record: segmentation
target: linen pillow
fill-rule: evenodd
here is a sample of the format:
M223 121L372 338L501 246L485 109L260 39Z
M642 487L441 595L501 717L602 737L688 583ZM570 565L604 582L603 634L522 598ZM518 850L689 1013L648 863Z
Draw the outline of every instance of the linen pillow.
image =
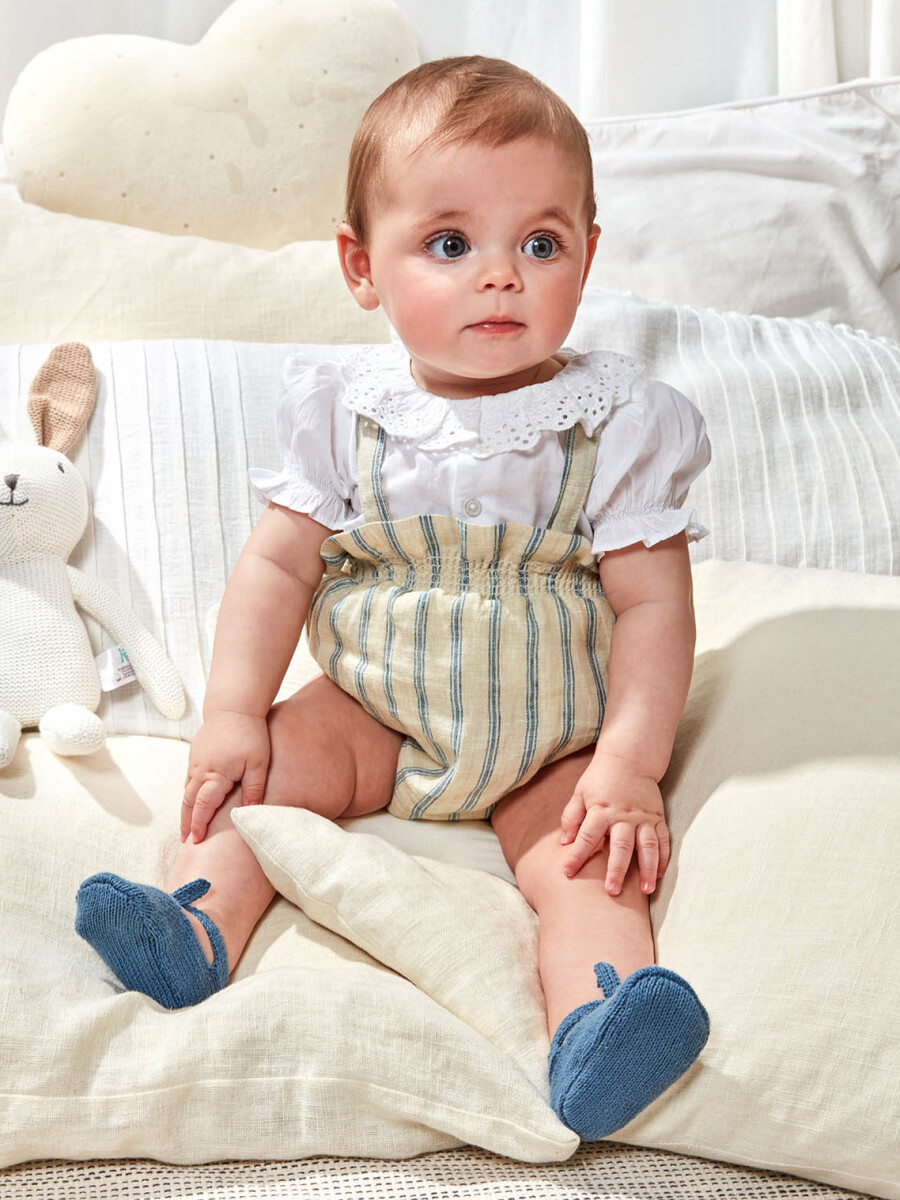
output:
M266 342L356 343L389 341L391 331L381 310L366 314L354 301L343 281L334 241L295 242L271 252L189 236L177 237L107 222L54 213L0 192L0 342L41 342L181 338L211 338Z
M329 239L341 215L346 165L353 133L368 104L393 80L419 63L414 35L394 3L379 0L238 0L227 7L196 46L145 37L106 35L77 38L48 47L24 68L9 97L3 128L11 173L23 199L52 210L179 235L185 233L272 250L300 239Z
M900 79L861 81L808 94L727 104L671 113L589 122L601 236L590 282L647 299L769 315L845 322L884 336L900 337L897 279L900 266Z
M900 928L884 916L895 909L894 869L900 847L900 752L896 720L900 696L900 579L709 561L695 569L698 651L693 685L663 788L676 855L651 910L659 961L689 978L710 1012L712 1034L698 1065L613 1140L795 1174L885 1197L900 1197L900 1099L896 1087L897 1024L894 1000L900 989ZM350 838L322 819L298 810L256 808L239 811L235 822L274 885L313 919L400 973L514 1056L516 1029L477 1007L497 984L472 966L481 935L492 941L499 970L528 992L522 964L529 942L503 884L489 877L414 860L374 839ZM519 1016L521 1041L534 1039L533 1071L538 1071L537 1016L532 1007L530 1024ZM457 885L468 919L460 927L452 892ZM443 927L430 905L446 890ZM502 913L500 938L490 919Z
M694 563L711 558L889 574L900 574L900 343L844 326L651 303L601 289L587 287L570 339L572 345L586 348L607 344L646 363L648 374L676 386L698 406L706 419L712 448L712 464L692 486L690 500L710 535L691 547Z
M106 750L88 759L61 761L29 734L12 767L0 776L5 857L0 886L0 1167L35 1159L149 1158L181 1164L231 1159L291 1159L323 1154L398 1159L469 1143L524 1162L563 1161L575 1151L579 1139L558 1121L538 1084L522 1069L528 1055L508 1056L517 1024L537 1028L533 915L513 887L484 876L499 907L488 929L502 939L515 935L522 948L517 977L531 980L519 995L497 989L478 997L483 1012L493 1011L496 1044L430 996L346 940L315 923L285 900L277 900L255 932L228 987L200 1006L169 1012L141 994L124 992L74 928L75 895L81 879L100 869L161 883L176 851L178 806L188 747L172 740L112 738ZM443 886L422 894L421 916L440 934L449 901L455 924L475 872L458 868ZM486 980L500 982L496 946L486 939L469 945L473 992Z

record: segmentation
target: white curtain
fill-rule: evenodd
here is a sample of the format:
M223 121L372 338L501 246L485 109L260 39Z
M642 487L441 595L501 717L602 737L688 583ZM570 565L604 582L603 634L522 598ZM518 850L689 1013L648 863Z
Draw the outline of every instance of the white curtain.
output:
M854 78L900 75L900 0L557 0L396 0L416 33L422 59L477 52L509 58L537 75L558 91L584 120L678 109L827 87Z
M879 78L900 74L900 2L896 0L778 0L778 92L785 94L817 88L849 79L867 76Z
M900 0L395 0L415 32L422 59L477 52L510 59L541 77L564 97L584 120L692 107L829 86L852 78L900 75ZM227 4L227 0L11 0L0 0L0 112L18 72L33 55L57 40L100 33L129 33L195 42Z

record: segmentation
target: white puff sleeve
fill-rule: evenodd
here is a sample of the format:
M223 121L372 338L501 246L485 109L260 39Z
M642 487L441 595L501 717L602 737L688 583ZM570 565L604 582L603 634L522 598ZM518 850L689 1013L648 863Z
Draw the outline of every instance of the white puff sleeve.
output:
M690 485L710 462L710 448L702 416L683 394L663 382L641 379L635 381L628 398L615 406L600 432L596 469L584 508L592 530L592 550L599 559L605 552L641 542L648 547L684 531L691 542L700 539L709 532L696 522L694 511L683 507Z
M354 516L354 498L358 499L355 476L355 446L355 426L352 415L340 401L345 385L344 371L339 362L322 358L309 351L301 351L290 356L285 363L282 378L282 388L276 408L276 447L283 465L280 471L251 467L248 477L252 490L263 503L270 501L309 515L330 529L341 531Z

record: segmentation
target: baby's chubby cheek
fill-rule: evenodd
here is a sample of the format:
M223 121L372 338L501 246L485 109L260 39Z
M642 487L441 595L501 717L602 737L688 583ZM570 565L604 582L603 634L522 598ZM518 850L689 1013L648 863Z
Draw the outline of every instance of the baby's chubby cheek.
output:
M386 315L403 344L414 357L431 358L436 355L458 353L465 320L455 312L452 303L420 294L396 298L390 306L384 305Z

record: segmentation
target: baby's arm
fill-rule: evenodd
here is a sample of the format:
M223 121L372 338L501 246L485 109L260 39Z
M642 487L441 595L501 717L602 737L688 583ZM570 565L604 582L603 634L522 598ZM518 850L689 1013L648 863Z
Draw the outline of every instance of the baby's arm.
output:
M208 824L236 783L242 783L242 804L262 803L269 760L267 715L300 636L315 591L323 574L320 547L331 531L308 516L270 503L246 542L227 585L220 608L203 711L204 722L192 743L181 818L182 842L192 832L195 843L203 840Z
M687 696L692 670L695 637L690 562L684 533L648 549L641 543L604 554L598 565L603 589L617 618L610 645L606 712L594 756L562 814L562 843L572 843L563 870L574 876L609 836L609 856L605 890L618 895L633 854L637 854L642 890L651 893L667 867L671 847L658 783L668 766L676 729Z

